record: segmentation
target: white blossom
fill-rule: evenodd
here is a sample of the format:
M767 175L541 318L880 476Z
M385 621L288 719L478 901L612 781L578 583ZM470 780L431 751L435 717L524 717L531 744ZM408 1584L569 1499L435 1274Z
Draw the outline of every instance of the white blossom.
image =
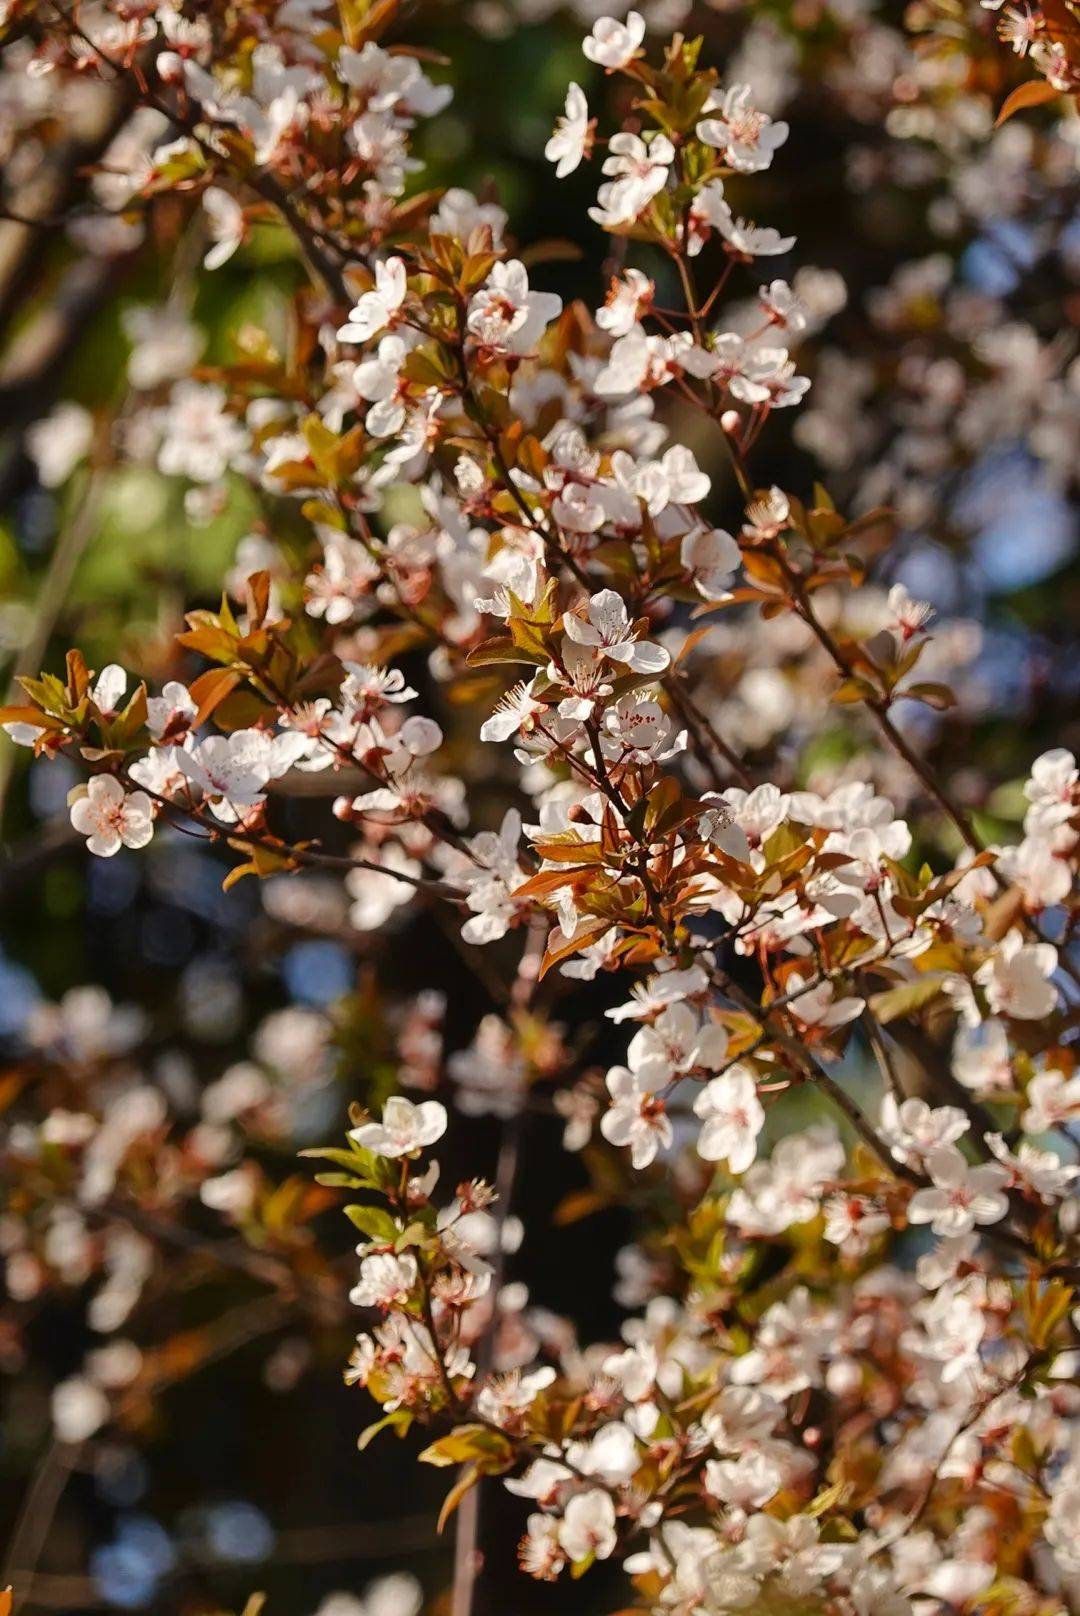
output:
M123 847L138 848L146 846L153 836L153 803L142 790L128 793L114 776L100 775L91 779L82 795L75 800L70 811L71 822L76 831L87 838L87 850L99 857L112 857Z
M208 231L212 244L203 259L204 268L211 270L219 268L233 256L243 241L245 230L244 212L239 203L222 187L210 186L203 193L201 201Z
M764 1115L751 1069L741 1064L736 1064L726 1072L710 1080L694 1102L694 1112L704 1123L697 1142L697 1153L707 1161L725 1160L731 1173L743 1173L756 1158L757 1138L764 1124Z
M558 1531L559 1543L569 1559L575 1563L591 1556L599 1560L607 1559L613 1552L617 1542L614 1505L609 1494L601 1489L594 1489L574 1496L567 1505Z
M412 1154L436 1142L446 1132L447 1116L445 1108L440 1102L428 1100L415 1104L403 1096L393 1095L386 1101L381 1122L369 1122L351 1130L349 1136L359 1145L377 1155L393 1159Z
M975 973L975 981L983 986L992 1012L1026 1020L1034 1020L1050 1015L1057 1002L1057 990L1050 979L1057 967L1057 952L1050 943L1026 943L1021 932L1015 929L1007 934L990 957Z
M559 315L563 304L556 294L530 290L526 268L518 259L495 263L485 284L470 300L467 315L467 327L470 334L485 350L517 356L525 355L533 349L549 323Z
M652 642L635 638L623 598L613 589L605 589L592 596L587 607L587 618L582 618L573 613L565 613L562 626L570 639L578 645L601 648L606 656L629 667L637 672L656 673L664 671L669 666L670 658L666 650Z
M639 1076L622 1066L615 1066L607 1073L606 1083L613 1103L602 1115L600 1125L603 1136L616 1146L630 1146L632 1165L639 1170L649 1165L659 1149L667 1147L672 1141L673 1131L663 1103Z
M545 157L556 165L556 177L562 179L577 169L586 153L590 139L590 124L588 104L584 93L578 85L572 82L567 91L564 115L558 119L555 129L545 148Z
M1026 1106L1021 1115L1021 1125L1026 1132L1036 1134L1045 1132L1080 1119L1080 1074L1067 1077L1061 1070L1053 1069L1035 1074L1025 1091Z
M388 1253L374 1253L364 1256L360 1266L360 1278L350 1293L350 1301L357 1306L387 1308L394 1305L400 1305L408 1300L416 1284L418 1271L416 1259L410 1252L399 1255Z
M407 295L407 272L403 259L393 256L375 265L375 287L362 295L352 310L348 320L337 332L338 339L343 342L363 343L378 335L396 322Z
M74 402L63 401L27 429L25 439L27 453L34 464L42 487L55 488L64 483L87 453L93 440L93 419L88 411Z
M705 110L711 114L697 125L697 137L708 145L718 148L730 166L740 172L757 172L770 166L776 150L788 139L789 127L785 122L773 120L751 104L751 86L737 83L724 92L714 95Z
M639 12L631 10L623 23L612 17L602 16L595 22L591 33L583 42L582 49L588 59L610 71L626 66L637 53L645 36L645 21Z
M926 1158L926 1168L932 1180L932 1187L917 1189L908 1207L907 1214L910 1223L929 1223L934 1233L949 1238L969 1233L973 1227L996 1223L1007 1214L1008 1202L1002 1188L1008 1179L1004 1168L996 1161L971 1168L955 1145L947 1144L930 1149Z

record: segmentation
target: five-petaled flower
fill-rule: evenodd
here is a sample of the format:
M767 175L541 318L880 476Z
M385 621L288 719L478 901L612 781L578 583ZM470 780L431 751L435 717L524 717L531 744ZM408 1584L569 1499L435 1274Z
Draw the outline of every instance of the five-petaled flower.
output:
M670 1145L673 1138L672 1126L663 1100L636 1075L625 1067L617 1066L607 1073L606 1083L613 1103L603 1114L600 1125L604 1137L617 1146L630 1146L632 1165L638 1170L650 1164L659 1150Z
M467 328L475 343L488 354L521 357L531 352L547 327L560 313L563 304L557 294L531 291L525 266L517 260L495 263L484 285L470 300L467 317Z
M935 1147L926 1155L926 1168L932 1180L932 1186L918 1189L909 1203L907 1214L909 1222L916 1224L929 1223L934 1233L950 1238L969 1233L976 1225L989 1225L1000 1221L1008 1212L1008 1200L1003 1190L1009 1178L1005 1168L995 1161L971 1167L954 1144Z
M341 342L363 343L397 323L407 295L407 270L402 259L395 256L375 264L375 287L362 295L351 312L348 320L337 332L338 337Z
M365 1123L351 1130L349 1137L362 1147L377 1155L393 1159L414 1154L436 1142L446 1132L447 1116L445 1107L438 1101L429 1100L415 1104L402 1095L393 1095L385 1103L381 1121Z
M587 619L570 612L564 615L563 626L569 639L579 645L600 649L611 660L624 664L639 673L662 673L670 664L670 655L664 648L650 641L636 638L623 598L614 590L606 589L592 596L587 605Z
M610 72L627 66L638 52L645 37L645 22L641 14L631 9L623 23L612 17L602 16L595 22L591 33L583 42L582 49L587 58Z
M697 1143L698 1154L706 1161L726 1160L731 1173L743 1173L756 1158L757 1140L765 1119L752 1073L747 1067L737 1064L725 1072L711 1079L694 1101L694 1113L704 1121Z
M146 846L153 836L153 802L142 789L127 794L119 780L110 775L98 775L91 779L85 789L72 803L70 811L71 822L76 831L87 838L88 851L100 857L112 857L123 847L136 849Z

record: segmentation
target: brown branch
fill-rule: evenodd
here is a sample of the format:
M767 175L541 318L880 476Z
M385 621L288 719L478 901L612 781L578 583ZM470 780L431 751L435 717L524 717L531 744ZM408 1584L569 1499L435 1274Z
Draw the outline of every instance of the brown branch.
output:
M477 1384L489 1372L497 1322L498 1295L505 1275L506 1255L502 1243L503 1230L511 1213L525 1133L527 1109L523 1098L502 1127L495 1181L496 1199L494 1214L496 1237L490 1293L493 1311L491 1322L477 1354ZM476 1485L467 1494L458 1510L450 1616L473 1616L478 1576L484 1562L480 1546L481 1524L481 1487ZM550 921L545 912L532 918L510 998L513 1006L523 1009L530 1003L538 981L538 970L545 948Z
M53 1439L39 1461L26 1493L0 1574L0 1584L13 1586L17 1611L28 1598L33 1571L50 1531L61 1497L82 1450L80 1444L72 1444Z

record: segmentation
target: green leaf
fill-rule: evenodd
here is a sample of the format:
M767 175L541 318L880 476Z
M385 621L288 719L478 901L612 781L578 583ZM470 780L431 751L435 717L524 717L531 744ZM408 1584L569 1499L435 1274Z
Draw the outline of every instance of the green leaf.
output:
M359 1436L357 1446L363 1452L373 1439L384 1430L393 1430L400 1439L408 1432L413 1420L413 1415L404 1409L397 1409L365 1428Z
M934 999L941 991L948 974L943 972L928 972L911 981L872 996L869 1002L870 1008L877 1020L883 1025L904 1016L909 1015Z
M504 638L486 640L468 653L466 659L470 666L484 666L505 663L536 665L545 665L549 659L546 652L535 651L527 651Z
M362 1171L367 1165L361 1153L347 1149L332 1147L313 1147L303 1149L298 1152L299 1156L306 1158L323 1159L331 1161L342 1167L356 1171Z
M509 1439L500 1432L474 1422L457 1427L425 1448L419 1456L420 1461L440 1468L461 1463L475 1463L482 1471L493 1472L505 1467L513 1461L514 1449Z
M400 1231L394 1218L385 1209L374 1206L351 1204L342 1208L345 1214L355 1226L372 1240L382 1244L394 1244Z
M842 682L832 696L832 702L839 704L847 704L876 699L878 693L874 686L865 679L858 677L853 677Z
M956 696L948 686L938 682L917 682L896 693L910 699L916 699L937 710L946 710L956 704Z
M437 1532L441 1534L446 1524L467 1494L480 1481L482 1472L474 1465L467 1465L462 1470L457 1480L444 1499L437 1522Z

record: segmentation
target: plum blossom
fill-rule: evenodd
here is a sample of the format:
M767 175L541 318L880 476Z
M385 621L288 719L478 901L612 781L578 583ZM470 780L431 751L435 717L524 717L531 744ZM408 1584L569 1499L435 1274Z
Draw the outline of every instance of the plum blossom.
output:
M794 245L795 237L782 235L771 226L758 226L741 218L736 218L725 203L716 208L710 221L723 237L729 251L735 256L750 260L757 257L783 255Z
M212 244L203 258L204 267L209 270L216 270L226 263L235 253L243 242L246 226L244 211L235 198L221 187L211 185L203 193L201 201L208 231Z
M250 808L263 800L272 769L271 745L262 731L238 730L227 736L209 735L192 750L177 753L177 762L185 776L214 802L217 815L231 821L237 817L240 810Z
M767 286L760 286L758 292L758 301L770 324L794 333L804 330L807 323L807 312L804 304L787 282L781 279L775 279Z
M605 656L638 672L655 674L664 671L670 663L669 652L651 641L635 638L624 600L615 590L605 589L592 596L588 603L586 619L568 611L563 617L563 627L570 640L578 645L602 649Z
M919 1166L924 1162L929 1152L937 1147L952 1144L970 1129L970 1120L960 1108L951 1106L933 1107L919 1097L912 1097L899 1101L890 1091L882 1100L880 1127L881 1136L888 1142L894 1159L905 1164Z
M508 215L496 202L480 202L472 192L460 186L451 186L445 191L432 218L432 228L442 234L460 237L466 241L475 229L484 229L490 232L495 250L501 248Z
M162 687L160 696L147 698L147 727L157 741L175 741L183 738L189 731L198 709L186 686L178 681L167 681Z
M551 1366L545 1366L528 1374L515 1370L489 1381L480 1391L476 1400L477 1411L485 1418L505 1428L513 1426L516 1418L528 1410L538 1395L556 1380L556 1372Z
M350 1301L356 1306L388 1308L408 1301L416 1283L418 1270L415 1257L408 1253L397 1256L390 1253L375 1253L364 1256L360 1266L360 1278L350 1293Z
M519 864L518 850L521 834L521 815L511 808L505 815L498 831L481 832L469 841L473 860L462 868L460 878L466 888L466 903L472 915L461 930L466 942L481 944L496 941L505 935L518 911L513 896L514 890L525 882L528 873Z
M711 1079L694 1102L694 1113L704 1121L697 1143L697 1153L706 1161L725 1160L731 1173L744 1173L756 1157L758 1136L764 1124L765 1117L751 1070L739 1062L723 1074Z
M698 466L692 451L681 445L675 445L666 451L660 461L648 463L638 468L633 480L634 493L644 500L651 515L658 515L671 504L686 505L696 504L707 497L711 486L710 478Z
M452 86L432 84L415 58L390 53L369 39L359 52L347 45L337 53L336 70L342 81L361 94L369 111L381 113L397 112L405 116L431 117L446 107L452 99Z
M375 265L375 287L362 295L352 310L348 320L337 332L338 339L343 342L363 343L395 324L407 296L407 272L403 259L393 256Z
M480 736L483 741L503 741L531 726L532 722L546 711L546 707L532 695L533 681L518 683L502 696L494 711L481 727Z
M840 1194L829 1198L825 1205L825 1237L833 1243L855 1254L863 1254L873 1239L890 1227L890 1218L886 1210L864 1196Z
M727 1035L723 1028L710 1020L702 1022L690 1006L684 1003L673 1003L663 1010L651 1025L642 1026L630 1041L627 1059L632 1070L649 1086L657 1090L677 1076L700 1067L714 1070L722 1064L727 1050Z
M804 979L800 973L794 972L787 978L786 989L791 998L788 1007L793 1017L803 1025L824 1031L845 1025L863 1013L864 1001L856 996L838 996L832 982L823 982L800 992Z
M751 1450L735 1458L726 1460L712 1459L707 1462L704 1473L704 1486L710 1496L720 1502L746 1512L760 1510L783 1486L783 1471L765 1452Z
M606 758L622 761L629 756L663 762L678 754L687 745L687 731L676 731L674 723L655 698L647 692L638 691L622 697L605 712L600 747ZM566 710L581 716L582 710L577 703L560 705L560 713ZM601 686L597 694L604 694Z
M93 169L68 233L104 276L148 228L195 209L194 273L200 283L276 212L297 247L269 314L250 296L224 350L189 317L183 243L175 296L124 317L133 400L95 439L112 515L156 489L198 526L255 522L226 577L226 604L194 613L148 696L118 663L28 681L6 727L28 745L31 810L51 753L89 782L70 793L72 823L105 855L150 838L156 810L236 856L248 896L303 1003L271 1014L204 1079L162 1026L92 990L28 1008L14 1036L41 1080L12 1091L2 1153L17 1189L0 1221L0 1262L17 1310L85 1291L90 1330L115 1330L165 1268L156 1227L210 1210L271 1251L248 1254L317 1292L333 1282L287 1176L287 1150L335 1098L333 980L354 955L362 974L343 1023L374 1083L325 1184L359 1185L353 1303L369 1311L345 1372L396 1430L427 1428L425 1460L465 1456L530 1503L520 1565L544 1581L621 1555L651 1616L797 1611L920 1616L1002 1600L1024 1616L1060 1601L1080 1575L1075 1370L1079 1080L1072 1067L1070 905L1080 844L1080 771L1064 747L1036 758L1027 784L994 781L989 737L967 759L955 744L987 716L974 628L910 596L942 531L978 526L1001 442L1028 448L1065 496L1079 364L1054 336L1049 295L1031 327L1018 290L988 293L943 249L858 300L854 346L813 348L817 401L797 429L793 492L765 487L773 414L807 395L796 354L845 302L836 271L763 272L795 239L741 215L781 194L769 178L811 60L824 118L863 127L888 111L886 138L847 151L846 181L887 217L896 185L930 186L929 233L1038 236L1040 299L1067 247L1033 213L1075 155L1051 112L992 133L994 72L979 70L941 94L940 64L876 17L794 32L746 7L730 87L718 89L707 36L647 53L644 16L579 0L588 62L621 74L592 219L614 237L615 276L595 312L529 285L543 251L510 256L504 207L418 178L412 127L449 104L418 46L375 42L390 4L360 27L319 0L231 8L223 31L197 12L103 0L80 27L22 31L5 50L14 183L81 113L99 42L128 117ZM510 1259L524 1232L510 1182L520 1126L587 1152L591 1185L558 1215L622 1201L645 1215L610 1275L626 1318L615 1341L589 1341L533 1295ZM92 1439L139 1370L138 1350L120 1341L56 1388L53 1420L62 1441ZM239 986L198 959L182 972L179 1005L196 1038L234 1038ZM412 991L431 900L486 997ZM40 485L60 488L90 444L78 414L29 430ZM562 179L592 156L598 123L575 82L544 150ZM452 1105L462 1120L494 1118L481 1160L463 1158L445 1195L434 1159ZM960 718L901 709L894 736L881 721L910 678L956 684ZM398 1583L320 1616L416 1616L418 1589ZM730 533L704 517L717 474L709 420L726 448ZM292 1383L306 1350L290 1328L266 1364L268 1383ZM1004 32L1068 87L1065 68L1011 11ZM848 716L834 677L858 670L874 687L867 711ZM975 803L1024 834L980 854ZM822 462L842 510L802 471L802 455ZM920 543L893 552L883 504ZM10 650L25 627L19 600L0 620ZM118 1213L147 1199L145 1237ZM657 0L648 25L676 16L685 0ZM475 19L495 32L500 8L480 0ZM953 820L974 844L952 860ZM295 1239L276 1215L300 1206Z
M564 115L559 118L554 131L545 148L545 157L556 165L556 177L562 179L576 170L587 153L591 143L591 125L587 100L579 85L572 82L567 91Z
M599 1560L607 1559L614 1551L617 1542L614 1505L610 1495L601 1489L593 1489L574 1496L567 1504L558 1533L559 1544L573 1563L592 1557Z
M1051 831L1028 836L1017 846L1003 849L997 859L997 867L1002 875L1022 890L1027 911L1036 912L1068 901L1074 880L1071 855L1077 839L1070 827L1066 825Z
M554 1504L561 1497L572 1477L572 1472L563 1464L548 1458L540 1458L533 1461L520 1477L507 1479L506 1490L515 1496L532 1499L544 1505Z
M604 1373L617 1381L623 1394L629 1402L641 1402L653 1395L658 1367L658 1356L656 1351L648 1342L639 1342L620 1353L611 1355L604 1361L603 1368Z
M1008 1147L1002 1135L992 1133L987 1135L987 1143L996 1158L1009 1172L1011 1183L1030 1191L1047 1205L1070 1194L1080 1174L1080 1166L1065 1163L1052 1151L1040 1149L1029 1141L1021 1141L1014 1152Z
M566 1563L566 1555L560 1542L562 1523L558 1517L533 1512L528 1518L526 1533L519 1545L518 1556L522 1570L528 1575L539 1581L555 1581Z
M721 793L706 793L702 800L717 804L702 820L702 831L711 842L731 857L747 863L751 856L786 819L791 809L791 796L782 792L773 784L766 782L748 792L738 787L730 787Z
M36 469L41 485L46 488L56 488L63 484L86 455L93 441L93 420L89 412L79 404L69 401L61 401L50 412L28 428L25 438L27 452Z
M768 1160L755 1162L747 1171L742 1183L732 1196L727 1209L728 1222L747 1234L773 1234L814 1217L819 1210L821 1188L841 1175L845 1153L833 1128L818 1126L800 1134L787 1135L777 1144Z
M641 271L631 267L626 269L620 278L613 278L605 303L596 312L596 324L614 339L625 336L638 324L652 303L655 292L654 283Z
M205 339L199 328L183 313L168 306L136 305L124 311L122 327L133 347L128 362L128 378L132 386L139 389L151 389L176 379L188 372L200 355Z
M1008 1200L1002 1190L1008 1179L1005 1169L996 1161L971 1168L954 1144L936 1146L926 1154L926 1168L933 1182L931 1187L918 1189L909 1204L907 1214L909 1222L916 1224L929 1223L934 1233L949 1238L967 1234L977 1225L989 1225L1000 1221L1008 1212Z
M954 1040L952 1060L952 1072L963 1086L977 1092L989 1093L998 1090L1010 1090L1013 1086L1012 1062L1008 1036L1004 1023L994 1018L988 1018L971 1027L961 1020Z
M174 386L168 404L153 414L161 437L157 460L159 470L166 475L184 476L197 483L214 484L221 480L246 446L247 437L243 427L228 413L226 395L219 386L183 380Z
M771 1305L761 1319L753 1349L734 1360L730 1379L738 1386L763 1387L772 1397L781 1399L820 1383L822 1358L831 1322L830 1311L813 1303L805 1287L799 1286L784 1300Z
M887 601L890 627L898 633L901 643L905 644L923 630L934 615L934 608L928 603L914 600L901 582L890 587Z
M406 419L406 404L401 395L401 374L408 352L406 344L400 336L392 334L382 338L376 354L358 365L353 374L353 384L359 396L371 404L365 418L366 429L375 437L389 437L400 431Z
M697 124L697 135L704 143L720 150L729 166L739 172L750 173L766 169L771 163L775 153L788 137L789 127L784 121L775 121L752 105L750 85L737 84L714 96L704 109L711 114Z
M1063 748L1056 748L1040 756L1032 765L1030 777L1024 787L1024 794L1030 805L1024 819L1024 832L1029 835L1043 833L1066 822L1080 810L1080 774L1073 754Z
M87 838L87 850L99 857L113 857L122 847L139 848L146 846L153 836L153 804L144 791L125 792L123 785L114 776L100 775L91 779L82 795L75 800L70 811L71 822L76 831Z
M517 260L495 263L485 284L470 300L467 316L467 328L474 340L487 352L519 357L529 353L536 345L549 323L559 315L563 304L557 294L531 291L525 266Z
M385 1103L381 1122L369 1122L350 1130L349 1137L364 1149L371 1150L374 1154L394 1159L413 1154L434 1143L445 1133L447 1125L447 1111L440 1102L429 1100L415 1104L403 1096L393 1095Z
M645 21L639 12L631 10L623 23L612 17L602 16L594 24L591 34L583 41L582 50L586 57L609 72L626 66L637 53L645 37Z
M673 1138L673 1130L663 1102L640 1076L621 1066L615 1066L607 1073L606 1084L613 1103L603 1115L600 1123L601 1133L615 1146L630 1146L632 1164L637 1170L646 1167L653 1161L659 1149L669 1147Z
M711 355L696 348L688 333L677 333L667 337L646 333L640 325L635 325L624 335L618 337L612 347L607 363L602 366L593 382L593 389L599 397L620 398L643 389L660 387L688 370L703 376L711 373L713 366Z
M975 1259L979 1241L978 1233L971 1231L966 1234L943 1239L930 1251L920 1256L916 1265L916 1276L919 1284L928 1290L937 1290L948 1282L955 1279L962 1268L976 1266Z
M102 669L91 688L91 697L104 718L113 718L123 706L127 683L127 672L120 664L111 663Z
M975 981L983 986L991 1011L1019 1019L1034 1020L1050 1015L1057 1002L1057 990L1050 979L1057 968L1057 950L1046 942L1028 943L1017 928L1004 937L991 956L975 973Z
M1021 1125L1026 1132L1034 1134L1047 1132L1080 1119L1080 1073L1067 1077L1061 1070L1052 1069L1036 1074L1028 1085L1025 1098L1026 1106L1021 1116Z
M600 189L597 207L590 210L590 215L607 229L636 219L659 192L664 189L675 154L674 147L665 135L655 133L648 142L629 132L619 132L608 143L609 155L601 166L609 179Z
M723 529L694 528L684 536L680 545L680 560L683 566L692 576L695 587L705 600L715 601L724 599L741 559L741 553L735 539Z

